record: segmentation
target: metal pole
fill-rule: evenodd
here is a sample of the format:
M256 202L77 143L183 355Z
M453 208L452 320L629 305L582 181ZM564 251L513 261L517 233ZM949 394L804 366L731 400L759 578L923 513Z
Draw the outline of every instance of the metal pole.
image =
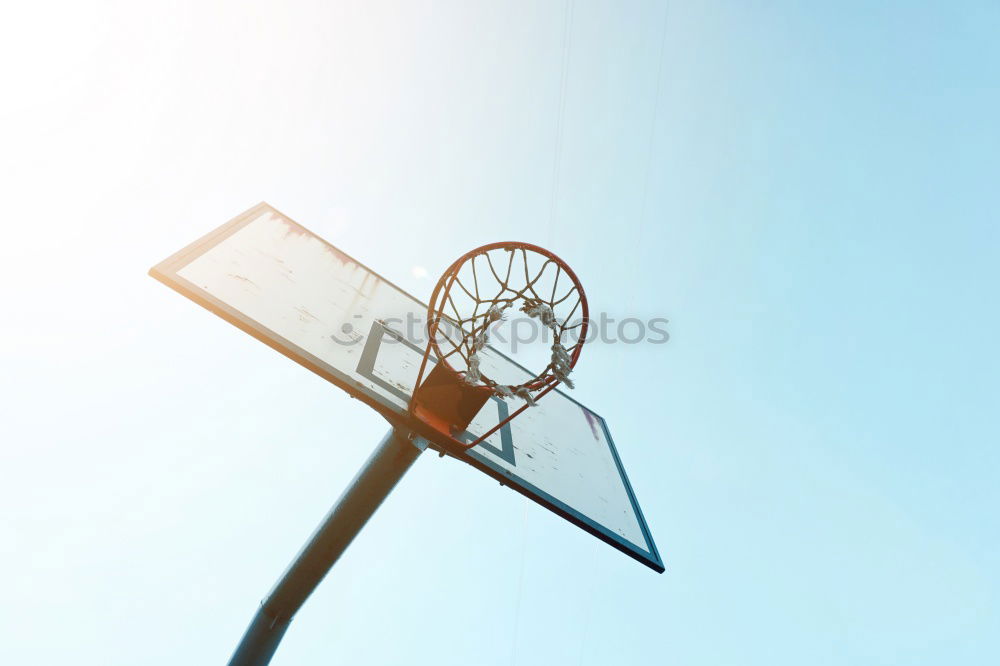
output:
M399 480L407 471L423 450L402 431L395 429L389 431L270 593L263 601L229 662L229 666L266 666L270 661L292 618Z

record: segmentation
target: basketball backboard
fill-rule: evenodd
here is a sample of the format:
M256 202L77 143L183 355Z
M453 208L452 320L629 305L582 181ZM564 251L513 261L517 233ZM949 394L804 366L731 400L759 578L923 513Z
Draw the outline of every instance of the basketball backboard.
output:
M444 437L410 418L407 410L424 350L426 305L263 202L152 268L151 275L374 408L395 425L406 427L427 438L430 446L470 464L657 571L665 570L603 418L557 389L471 450L457 450ZM504 419L521 403L494 397L478 413L461 438L470 443ZM488 347L482 355L483 368L508 376L532 374L498 351Z

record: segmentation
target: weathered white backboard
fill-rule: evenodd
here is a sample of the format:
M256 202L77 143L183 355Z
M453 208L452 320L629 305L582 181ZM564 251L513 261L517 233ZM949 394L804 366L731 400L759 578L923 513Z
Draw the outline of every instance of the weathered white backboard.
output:
M407 410L426 342L424 304L263 202L152 268L151 275L370 405L396 424L411 426ZM664 568L603 419L562 392L555 390L481 444L464 453L453 451L424 430L432 444L503 482L655 570ZM493 398L470 424L466 442L491 428L522 403ZM487 376L502 367L500 374L529 373L501 353L488 348L482 355L482 367Z

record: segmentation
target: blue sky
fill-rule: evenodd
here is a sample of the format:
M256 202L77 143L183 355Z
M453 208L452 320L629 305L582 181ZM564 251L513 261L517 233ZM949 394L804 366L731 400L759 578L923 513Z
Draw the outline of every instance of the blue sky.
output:
M0 333L6 434L0 447L0 499L7 508L0 542L7 600L0 609L0 661L5 663L160 664L225 662L258 603L386 429L383 420L309 373L148 278L150 265L263 199L415 294L428 295L435 275L468 248L507 237L538 243L562 255L582 278L593 309L615 316L667 317L672 338L667 345L594 345L583 351L574 396L606 417L668 570L661 577L454 460L422 457L292 624L274 664L897 664L993 663L1000 657L997 412L997 328L1000 14L997 3L576 3L71 3L9 10L0 66L15 93L0 111L6 212L0 258L7 315Z

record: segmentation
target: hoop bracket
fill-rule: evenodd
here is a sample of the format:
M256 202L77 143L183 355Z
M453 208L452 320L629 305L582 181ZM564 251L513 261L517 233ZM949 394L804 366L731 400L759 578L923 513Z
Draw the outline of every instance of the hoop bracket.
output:
M429 424L449 435L465 431L472 420L493 394L487 386L472 386L467 383L455 372L438 363L432 369L425 380L416 390L413 397L413 413Z

